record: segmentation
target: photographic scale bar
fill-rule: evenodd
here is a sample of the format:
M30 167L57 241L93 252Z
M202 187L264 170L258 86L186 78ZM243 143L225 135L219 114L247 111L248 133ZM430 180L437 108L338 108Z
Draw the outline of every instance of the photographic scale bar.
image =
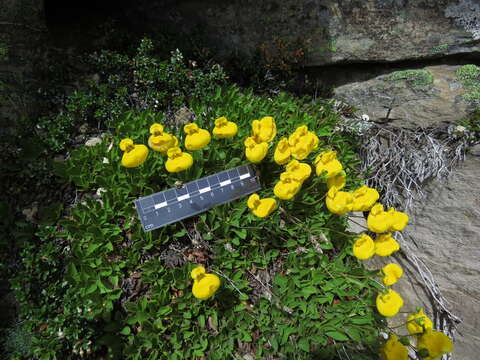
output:
M229 202L252 193L261 189L258 179L253 170L249 165L243 165L236 168L220 172L185 184L180 188L174 188L143 197L135 201L136 209L145 231L150 231L203 212L215 206Z

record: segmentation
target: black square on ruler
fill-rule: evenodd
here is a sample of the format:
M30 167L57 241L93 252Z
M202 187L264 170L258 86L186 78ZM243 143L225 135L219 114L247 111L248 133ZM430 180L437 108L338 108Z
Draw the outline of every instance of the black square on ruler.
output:
M186 186L187 189L189 194L191 194L198 191L198 189L197 182L189 182L191 183L187 183Z
M239 177L239 173L238 173L237 169L231 169L233 170L228 170L228 175L229 179L235 179Z
M228 177L228 173L225 171L222 172L217 174L220 181L221 182L222 182L229 179Z
M175 201L177 197L174 189L171 189L166 191L165 190L164 194L167 201L167 203L171 203Z
M201 189L208 187L209 187L209 184L206 178L202 178L197 181L198 188Z
M243 165L243 166L238 167L238 172L239 170L240 175L247 174L249 173L249 170L247 165Z
M166 201L165 197L163 193L157 193L153 195L153 199L155 204L159 204L165 201Z

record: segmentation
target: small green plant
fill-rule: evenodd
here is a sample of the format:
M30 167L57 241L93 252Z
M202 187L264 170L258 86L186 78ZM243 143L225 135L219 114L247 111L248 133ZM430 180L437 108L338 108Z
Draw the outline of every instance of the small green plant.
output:
M433 81L433 75L429 71L424 69L418 70L407 70L397 71L388 76L387 79L392 82L397 81L405 81L412 86L415 87L425 86L431 84Z
M201 98L213 92L216 87L224 83L226 75L219 65L213 65L206 70L194 67L189 68L185 62L183 56L179 50L173 51L169 60L162 61L154 56L152 42L145 38L140 44L135 55L131 57L111 51L102 51L91 56L89 60L92 70L96 72L95 76L88 81L84 88L76 91L68 97L62 111L56 115L47 115L40 118L37 124L37 131L52 151L62 151L66 145L71 143L70 137L81 124L89 123L96 127L100 124L107 127L124 112L130 109L141 111L147 109L168 109L173 112L180 107L187 101L193 98Z
M442 53L448 50L449 46L448 43L444 43L433 47L432 50L432 52L437 53Z
M462 82L463 86L469 93L463 95L463 98L477 106L480 106L480 67L472 64L459 67L456 72L457 78Z

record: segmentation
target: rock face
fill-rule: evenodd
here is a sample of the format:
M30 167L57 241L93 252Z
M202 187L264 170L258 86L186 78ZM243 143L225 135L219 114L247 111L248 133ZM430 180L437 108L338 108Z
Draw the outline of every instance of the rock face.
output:
M463 320L457 328L453 359L472 360L478 359L478 330L480 326L480 271L480 221L480 181L480 155L472 155L456 169L455 169L447 180L433 180L423 189L427 196L422 203L417 205L410 215L410 223L403 233L410 249L430 270L446 303L446 309ZM421 281L418 273L412 262L408 260L401 251L390 257L375 257L365 262L368 268L379 269L388 263L399 263L406 273L393 287L403 297L405 304L401 311L412 312L418 307L423 307L427 315L438 324L442 324L442 314L434 311L432 295L427 292ZM407 315L402 313L389 320L391 327L395 327L402 334L407 334L404 325ZM363 228L352 222L350 226L350 231L363 232ZM360 219L354 219L358 223ZM365 222L359 224L365 226Z
M199 2L194 0L178 1L161 1L141 0L134 3L124 1L122 6L129 19L136 25L147 26L151 30L167 24L196 38L204 38L208 44L224 53L239 56L250 56L263 44L273 48L277 38L288 44L299 39L312 41L308 52L308 64L312 66L341 63L378 62L389 62L410 59L419 59L439 57L443 55L473 53L479 55L480 26L478 21L480 10L475 0L341 0L337 1L329 0L285 0L228 2L213 0Z
M339 87L334 90L335 97L355 106L370 116L371 121L385 122L388 113L388 121L394 125L404 127L429 126L445 122L454 122L465 119L469 113L473 111L474 105L464 97L469 91L463 87L462 82L457 76L456 72L459 66L451 65L429 66L419 70L407 70L395 72L387 75L383 75L367 81L348 84Z
M8 131L14 120L21 116L27 116L31 110L32 95L36 90L33 85L35 81L32 73L35 65L33 60L38 58L39 44L45 40L46 33L45 26L45 17L43 9L43 1L33 0L0 0L0 120L0 132Z

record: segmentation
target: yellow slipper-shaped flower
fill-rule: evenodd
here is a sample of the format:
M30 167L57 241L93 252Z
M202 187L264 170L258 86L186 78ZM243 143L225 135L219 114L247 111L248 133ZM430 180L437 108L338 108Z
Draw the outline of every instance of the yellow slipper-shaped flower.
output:
M403 274L403 269L397 264L392 263L385 265L382 269L383 275L384 273L383 281L384 285L389 286L390 286L396 283Z
M277 145L274 154L274 161L279 165L287 164L291 157L291 152L290 147L288 143L288 139L286 138L282 138Z
M400 246L398 242L393 238L391 233L385 233L377 236L374 242L375 244L375 251L376 255L386 257L384 256L389 256L391 255L400 249Z
M369 188L368 186L364 185L359 188L353 191L352 194L354 200L353 203L352 211L368 211L376 202L379 198L379 194L377 190L373 188Z
M319 177L323 171L327 171L327 178L333 177L342 171L342 164L337 160L335 151L329 151L319 154L315 159L314 164L316 167L316 173Z
M423 309L419 309L418 311L408 316L406 326L409 333L413 335L424 333L425 331L433 328L433 324L431 320L424 314Z
M404 229L408 223L409 219L408 215L402 212L397 211L393 208L390 208L388 212L388 213L390 217L390 231L400 231Z
M209 144L211 140L211 135L207 130L199 128L196 123L189 123L184 126L184 131L187 135L185 139L185 148L191 151L200 150Z
M191 167L193 163L193 159L191 155L187 153L182 151L179 147L172 147L167 152L168 159L165 164L166 170L171 173L175 173L178 172L183 171Z
M428 356L421 359L423 360L438 360L442 355L453 352L453 343L451 339L446 335L442 332L437 331L428 329L422 335L418 337L417 344L417 352L421 353L424 349L428 352Z
M404 303L402 297L395 291L389 288L385 294L378 294L376 300L376 306L378 311L382 316L389 317L395 316L399 312L402 307Z
M160 124L156 123L150 127L150 131L151 135L148 140L149 147L155 151L159 152L164 155L166 154L169 148L173 147L178 146L178 139L174 136L163 131L164 127Z
M233 137L237 134L238 130L238 127L236 123L229 121L228 121L226 117L220 117L215 120L215 126L213 130L213 134L215 137L222 138L229 138Z
M330 212L338 215L342 215L350 211L352 206L353 198L351 194L347 192L340 191L335 187L333 187L328 190L326 199L326 203L327 207Z
M301 183L291 174L286 172L280 174L280 181L275 184L274 189L274 195L283 200L289 200L297 194L301 187Z
M264 117L260 120L252 120L252 131L257 142L259 143L272 141L276 135L276 125L275 121L273 117Z
M194 281L192 289L192 293L196 298L204 300L209 298L214 295L220 286L221 282L218 276L211 274L206 273L206 271L204 267L200 265L195 268L191 271L191 276Z
M132 139L126 138L120 141L119 147L124 153L122 157L121 162L122 166L129 168L137 167L143 163L146 159L148 155L148 148L144 145L135 145Z
M247 201L247 205L254 215L261 218L265 217L272 213L277 207L277 202L274 198L270 198L260 199L258 194L254 193L249 197Z
M305 159L313 150L317 148L319 142L318 138L314 132L308 131L308 127L306 125L302 125L295 130L290 136L288 141L291 149L292 155L295 159L301 160Z
M376 203L371 209L367 218L367 224L370 231L377 233L382 233L388 231L390 228L390 221L391 217L385 212L382 204Z
M407 347L402 344L398 341L398 337L394 334L390 334L389 339L381 346L380 351L380 360L408 360L408 351Z
M255 137L249 137L244 141L245 149L245 153L248 160L253 163L258 163L262 161L265 157L267 155L268 149L268 143L264 142L260 143L257 143L254 138Z
M311 166L308 164L299 162L299 161L294 159L289 162L286 167L286 172L290 173L296 180L302 183L309 177L312 171Z
M346 185L346 173L342 170L341 172L332 177L328 178L327 183L327 188L329 189L334 186L338 189L340 190L341 189ZM354 211L353 208L352 211Z
M371 257L375 254L375 246L374 242L372 238L366 234L360 234L356 239L354 244L353 247L353 253L355 257L361 260L365 260L370 258Z

